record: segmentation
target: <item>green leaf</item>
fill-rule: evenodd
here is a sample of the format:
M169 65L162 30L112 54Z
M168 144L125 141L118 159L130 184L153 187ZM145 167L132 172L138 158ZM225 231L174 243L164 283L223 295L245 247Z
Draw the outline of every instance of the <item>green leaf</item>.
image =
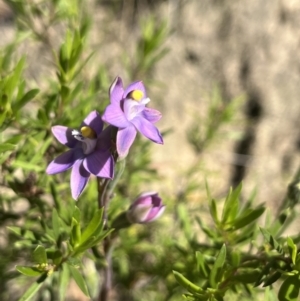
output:
M216 224L219 224L219 218L218 220L217 210L216 201L213 199L211 199L209 207L210 211L210 213L213 219Z
M60 233L59 228L60 230L59 217L56 209L54 208L52 212L52 224L54 236L55 240L57 241L59 237Z
M63 255L61 251L57 249L51 250L49 249L46 251L47 255L47 259L51 259L53 262L53 264L58 265L61 263Z
M71 233L70 242L73 248L79 245L81 240L81 231L79 222L73 217L72 218L72 228Z
M44 263L45 265L47 262L47 258L46 251L44 247L40 245L38 245L34 251L33 254L33 260L35 263L42 264Z
M99 233L94 233L98 231L101 232L101 230L103 223L102 217L103 215L103 209L98 209L95 213L92 219L88 225L85 229L83 233L82 232L81 240L80 244L82 244L90 238L91 236L101 234ZM99 227L99 226L101 226L100 230Z
M77 77L80 73L81 75L81 71L88 62L92 57L95 53L96 52L92 52L87 58L88 59L85 59L83 63L81 65L80 64L78 68L75 69L77 69L74 75L73 74L73 78Z
M25 239L34 240L36 239L33 232L29 230L24 229L19 227L13 226L7 227L8 231L9 230L18 236L19 236Z
M31 301L33 296L36 294L43 284L43 283L47 277L46 273L45 275L44 273L39 279L32 284L18 301Z
M174 273L175 278L180 285L184 288L188 290L189 292L194 293L200 293L200 294L204 292L202 288L196 285L190 281L180 273L176 271L173 270L173 275Z
M78 223L80 223L80 219L81 213L78 207L76 206L74 206L73 217L77 222Z
M280 288L278 293L278 297L279 301L297 301L298 299L300 284L300 282L298 276L294 276L292 277L288 277L282 284Z
M60 301L64 301L68 285L69 285L70 272L69 271L68 265L64 264L62 267L61 271L59 274L59 299Z
M39 89L33 89L29 91L14 105L13 110L15 111L13 112L18 112L26 103L30 101L39 93Z
M203 224L200 218L198 217L196 217L196 220L199 225L204 233L206 233L210 238L214 239L218 239L218 234L212 229Z
M111 229L104 232L97 236L93 236L88 239L87 240L83 242L79 245L75 247L75 255L79 254L92 247L98 244L99 243L112 232L115 230L113 229Z
M6 143L14 144L15 145L19 143L20 141L24 139L24 135L22 134L18 134L14 135L10 137L6 140Z
M279 252L282 253L282 251L283 251L281 246L277 241L266 229L260 228L260 230L262 233L266 241L275 249Z
M218 283L219 283L222 278L223 274L223 267L225 263L226 257L226 247L224 243L216 259L211 271L209 281L210 279L210 283L213 288L217 288Z
M25 57L22 57L17 64L12 74L12 75L7 81L6 89L9 99L12 97L14 89L16 89L19 81L20 81L20 77L24 68L25 62Z
M296 261L297 253L297 247L294 243L292 239L293 238L287 237L287 243L290 256L294 265L295 265Z
M0 154L0 165L4 163L10 156L11 153L7 152L5 154L1 153L3 154ZM0 122L0 127L1 125L1 120Z
M40 172L44 170L44 167L42 166L38 166L35 164L33 164L26 162L18 160L14 160L11 165L18 168L19 167L26 170Z
M232 278L232 280L236 280L237 282L246 283L254 283L257 279L257 278L261 273L262 272L258 269L240 269Z
M42 144L40 144L38 149L37 150L36 154L30 159L30 164L36 164L36 165L40 164L40 161L43 160L42 157L45 153L51 144L52 143L52 139L50 136L48 139L44 140ZM46 133L41 131L40 130L40 134L44 135Z
M205 259L203 255L200 251L196 251L197 267L200 273L202 273L205 278L209 277L208 276L208 268L205 262Z
M269 263L265 265L265 266L262 270L260 274L257 278L255 284L254 282L254 287L256 287L260 285L264 280L265 275L268 275L271 268L272 270L273 266L273 262L269 262Z
M278 280L281 276L281 272L277 271L265 278L264 281L263 287L266 287L271 285Z
M231 263L233 267L239 267L241 259L241 254L240 252L236 250L232 250L231 254L230 255L231 259Z
M180 222L182 226L182 228L187 239L189 239L191 236L192 231L191 230L191 225L188 211L186 205L182 203L180 203L177 207L177 212Z
M23 266L16 266L16 269L22 274L27 276L31 276L36 277L34 276L39 276L43 273L37 269L38 268Z
M69 267L71 274L73 278L77 284L78 286L81 290L86 296L90 297L89 294L87 287L87 286L83 277L76 268L70 265L69 266Z
M265 207L257 207L259 208L251 209L247 209L246 212L242 213L241 216L240 216L231 223L229 224L235 229L233 230L237 230L246 226L253 222L257 219L264 213L265 209Z
M70 91L69 87L65 86L67 85L62 85L61 88L61 97L63 100L67 99L68 95L69 95Z
M95 241L95 244L98 244L100 242L115 230L114 228L107 230L104 232L99 233L101 234L97 234Z
M231 221L235 219L238 211L239 205L239 196L242 189L242 183L240 183L236 189L232 192L231 188L230 191L226 198L224 205L222 217L222 223L224 223L224 224Z
M8 143L3 143L1 144L0 145L0 153L8 151L12 151L15 150L16 146L16 145Z

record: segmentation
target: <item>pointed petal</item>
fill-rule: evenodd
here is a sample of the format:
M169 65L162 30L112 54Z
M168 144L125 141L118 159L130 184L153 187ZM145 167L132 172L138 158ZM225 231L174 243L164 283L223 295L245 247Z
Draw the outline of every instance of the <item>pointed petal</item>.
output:
M71 189L72 196L76 201L84 189L89 179L90 175L91 174L87 171L86 171L82 164L82 160L80 159L81 160L77 160L73 166L70 181Z
M110 104L112 105L108 105L103 115L102 119L106 122L119 128L123 128L128 126L128 121L125 116L125 115L120 106L120 104Z
M107 178L112 179L114 174L114 161L110 152L111 151L95 151L85 158L83 162L83 165L86 170L98 177Z
M102 119L100 115L97 111L92 111L84 120L82 124L83 127L83 125L91 127L95 132L96 132L97 136L102 132L103 127L103 123Z
M64 126L57 125L52 127L51 130L53 134L60 143L69 147L70 148L74 148L77 143L77 140L73 137L72 133L72 129L69 128Z
M145 194L144 196L144 194L139 196L138 196L136 200L135 200L133 204L136 205L145 205L153 207L152 206L152 195Z
M156 127L150 122L146 119L138 116L132 120L131 121L137 129L139 132L152 141L159 144L163 144L163 139L160 133Z
M165 206L160 206L162 207L156 207L152 208L151 212L150 213L147 217L146 222L151 222L159 218L163 213L165 209Z
M154 207L158 207L162 205L162 200L158 195L158 193L153 191L148 191L150 192L145 192L139 195L133 203L135 205L142 205L140 204L146 205L150 205Z
M120 77L117 77L112 84L109 90L109 94L111 103L118 103L122 100L124 91L122 80Z
M150 108L145 108L142 113L143 117L145 118L152 123L154 123L160 120L162 116L162 114L157 110Z
M60 155L53 160L48 166L46 170L46 173L49 174L55 174L60 173L67 170L72 167L74 163L78 158L78 152L73 149L72 149Z
M109 150L112 146L112 142L116 135L117 131L118 130L114 127L110 125L104 129L98 138L96 149L96 150L103 151Z
M136 130L134 126L133 125L129 125L129 126L123 129L119 129L117 135L117 151L119 155L120 158L125 158L128 153L129 149L131 146L136 136Z
M131 120L137 116L139 116L144 109L145 109L145 105L142 104L136 101L129 99L125 99L124 104L124 115L125 115L127 120Z
M138 90L142 91L144 95L143 98L147 98L146 91L146 90L142 81L138 81L131 83L125 90L123 96L123 98L126 98L130 92L132 92L134 90Z
M127 212L127 217L131 223L142 223L147 222L147 218L150 214L152 209L152 206L146 205L136 205L136 206L129 208L129 210Z

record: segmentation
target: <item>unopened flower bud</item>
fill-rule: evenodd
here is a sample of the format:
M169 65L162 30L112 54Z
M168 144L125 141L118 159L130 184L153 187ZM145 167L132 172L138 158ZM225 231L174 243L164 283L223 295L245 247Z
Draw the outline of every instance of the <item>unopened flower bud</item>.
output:
M127 216L128 220L132 223L148 223L153 221L160 217L164 211L165 207L162 203L161 199L156 192L147 192L138 196L134 202L130 207L127 212Z

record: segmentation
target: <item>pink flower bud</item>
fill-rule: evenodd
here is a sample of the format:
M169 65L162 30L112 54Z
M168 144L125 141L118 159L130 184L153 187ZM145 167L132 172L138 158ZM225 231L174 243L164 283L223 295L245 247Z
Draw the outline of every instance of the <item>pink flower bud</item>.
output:
M151 222L155 220L161 216L165 209L165 205L162 205L162 201L161 199L156 192L147 192L138 196L134 202L130 207L127 212L127 216L128 220L132 223L147 223Z

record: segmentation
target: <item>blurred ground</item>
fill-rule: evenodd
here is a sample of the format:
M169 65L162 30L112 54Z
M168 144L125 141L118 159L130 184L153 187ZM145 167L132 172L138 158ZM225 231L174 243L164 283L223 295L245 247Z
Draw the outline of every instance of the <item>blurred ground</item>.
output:
M207 107L207 95L216 84L220 86L224 98L228 101L234 97L244 94L247 98L241 117L246 120L237 130L243 133L243 139L238 141L230 140L222 141L204 154L205 165L218 176L208 180L214 183L221 192L243 180L245 184L245 192L251 191L254 187L258 188L258 200L275 207L283 199L287 185L299 166L300 136L300 48L300 2L291 0L254 0L250 2L245 0L228 1L208 0L197 0L181 1L157 1L154 10L158 20L162 18L167 19L171 34L167 42L170 52L158 65L155 71L155 78L164 83L165 87L156 94L154 89L151 98L156 107L156 99L163 99L161 106L163 117L159 127L166 129L172 127L173 131L166 139L163 149L155 145L155 158L163 174L167 176L166 184L168 190L172 189L176 190L181 181L181 172L195 161L194 155L186 140L186 131L196 112L202 113ZM114 27L115 39L111 44L115 47L130 46L130 42L136 34L136 29L130 21L135 15L146 15L145 8L146 1L136 1L135 13L127 7Z
M284 197L287 185L299 167L300 133L300 0L212 0L124 1L122 11L112 11L107 1L102 5L94 3L89 9L95 14L91 42L94 48L101 43L102 47L97 52L98 59L111 61L112 74L124 76L120 61L124 49L131 49L132 41L136 40L138 32L138 19L147 16L150 11L154 12L158 20L166 19L171 33L166 43L171 52L155 67L155 79L164 86L156 88L149 92L153 107L160 107L164 117L159 124L160 129L172 128L173 132L166 137L164 146L153 146L155 164L165 178L162 189L167 193L178 190L183 180L182 172L195 162L194 154L187 142L186 131L198 111L200 115L206 110L208 103L208 95L215 85L220 85L223 97L228 101L237 96L245 94L247 100L239 117L246 120L235 129L242 133L242 139L238 140L225 139L203 154L203 159L208 170L208 181L215 184L214 193L223 193L231 185L235 185L243 179L246 193L257 187L259 202L267 202L270 207L276 207ZM0 1L0 46L7 44L14 36L13 16L10 10ZM41 62L45 62L50 54L41 46L31 46L36 48L24 49L29 56L29 70L39 82ZM52 32L59 37L61 32ZM200 174L201 181L204 176Z
M130 0L113 9L108 1L89 1L90 11L95 14L91 42L99 58L111 62L112 74L125 76L121 63L122 52L126 49L130 53L132 46L138 35L139 20L145 18L151 10L158 20L166 20L171 33L166 43L170 50L169 54L156 66L154 78L164 86L150 92L153 107L159 106L163 113L163 118L159 126L163 129L172 128L173 132L165 138L165 147L153 146L156 165L167 178L164 184L166 191L172 189L176 190L181 181L181 174L188 165L194 164L194 155L186 140L186 130L196 115L205 112L209 100L207 96L215 85L219 85L225 100L244 94L247 98L241 117L248 122L241 123L237 130L243 133L243 139L238 141L230 140L220 142L204 154L205 165L219 176L208 180L216 184L220 192L244 179L247 192L258 185L258 199L275 205L283 198L286 185L298 168L300 144L300 50L300 2L296 0L254 0L250 2L245 0L225 1L214 0L138 1ZM41 70L41 64L46 62L50 52L42 46L34 46L28 43L23 50L29 57L29 70L38 83L45 70ZM13 15L7 6L0 2L1 39L0 44L4 45L14 37ZM58 45L62 32L54 29L51 33Z

